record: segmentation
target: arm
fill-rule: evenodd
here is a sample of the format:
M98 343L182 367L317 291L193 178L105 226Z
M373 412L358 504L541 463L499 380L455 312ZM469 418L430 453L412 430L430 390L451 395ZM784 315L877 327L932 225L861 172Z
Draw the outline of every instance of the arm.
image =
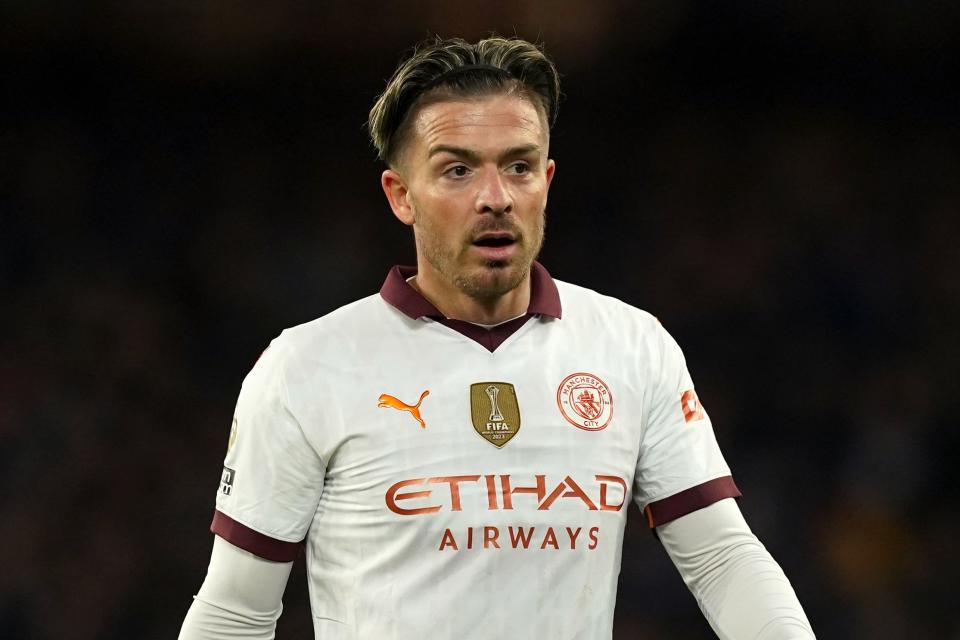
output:
M657 527L658 536L713 629L721 640L812 640L815 636L795 594L782 570L749 528L734 500L728 498Z
M275 562L263 559L235 546L218 536L214 536L214 544L207 575L186 616L178 640L224 640L230 638L273 640L276 622L282 611L281 599L292 567L293 562Z
M180 640L219 640L225 638L271 639L282 608L281 599L294 560L299 553L318 504L326 469L297 419L289 388L291 372L295 383L300 379L296 362L291 362L290 349L279 338L261 357L243 383L233 420L233 431L216 500L216 510L211 529L216 535L207 576L187 614L180 635Z

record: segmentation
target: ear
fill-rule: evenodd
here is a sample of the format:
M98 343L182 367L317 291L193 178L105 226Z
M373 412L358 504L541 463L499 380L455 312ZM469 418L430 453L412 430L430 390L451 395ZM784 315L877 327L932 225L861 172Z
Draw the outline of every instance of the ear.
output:
M556 169L556 165L555 160L549 159L546 168L546 176L547 188L549 189L551 183Z
M414 222L414 215L410 200L409 193L406 183L401 174L392 169L387 169L382 173L381 180L381 185L384 192L394 214L405 225L412 226Z

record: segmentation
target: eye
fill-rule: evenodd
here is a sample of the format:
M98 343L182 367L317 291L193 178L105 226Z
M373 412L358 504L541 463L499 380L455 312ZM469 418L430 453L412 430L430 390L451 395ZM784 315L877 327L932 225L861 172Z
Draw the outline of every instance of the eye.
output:
M462 164L458 164L447 169L444 173L449 176L454 177L464 177L468 175L470 170L467 166Z
M509 170L516 175L520 175L530 172L530 165L526 162L518 162L510 165Z

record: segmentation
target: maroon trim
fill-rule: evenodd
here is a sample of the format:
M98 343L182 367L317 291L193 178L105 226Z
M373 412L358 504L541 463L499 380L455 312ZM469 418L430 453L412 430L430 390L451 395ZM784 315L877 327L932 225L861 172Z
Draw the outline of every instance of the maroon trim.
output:
M406 280L417 273L416 267L404 266L395 266L389 271L380 291L381 297L396 308L412 319L418 319L422 317L443 317L441 313L415 289Z
M525 315L488 329L464 321L442 318L438 318L436 321L450 328L484 346L488 351L492 352L530 319L531 313Z
M210 528L212 532L236 546L264 559L279 562L289 562L296 559L303 545L302 542L291 542L281 541L253 530L217 510L214 515Z
M531 280L531 298L527 313L544 315L559 319L563 316L559 292L553 279L545 268L538 262L534 261L530 272Z
M525 315L497 326L491 329L486 329L465 321L446 318L419 292L406 281L417 272L415 267L395 266L389 272L380 292L383 299L412 319L428 317L448 327L477 342L492 352L510 336L526 323L531 316L537 314L560 319L562 311L559 293L555 283L547 270L539 263L534 261L531 268L531 298Z
M730 475L709 481L647 505L644 510L650 528L655 528L726 498L738 498L742 495Z

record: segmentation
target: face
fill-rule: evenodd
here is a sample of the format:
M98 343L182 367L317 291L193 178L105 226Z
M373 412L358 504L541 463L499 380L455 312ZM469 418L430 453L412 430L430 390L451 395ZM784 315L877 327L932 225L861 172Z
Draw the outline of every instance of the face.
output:
M433 277L474 299L494 299L516 288L525 278L543 242L547 196L555 165L548 157L548 133L538 110L530 100L514 95L500 94L476 98L438 102L421 107L411 123L411 130L397 170L384 172L383 186L396 216L414 228L418 257L419 277Z

